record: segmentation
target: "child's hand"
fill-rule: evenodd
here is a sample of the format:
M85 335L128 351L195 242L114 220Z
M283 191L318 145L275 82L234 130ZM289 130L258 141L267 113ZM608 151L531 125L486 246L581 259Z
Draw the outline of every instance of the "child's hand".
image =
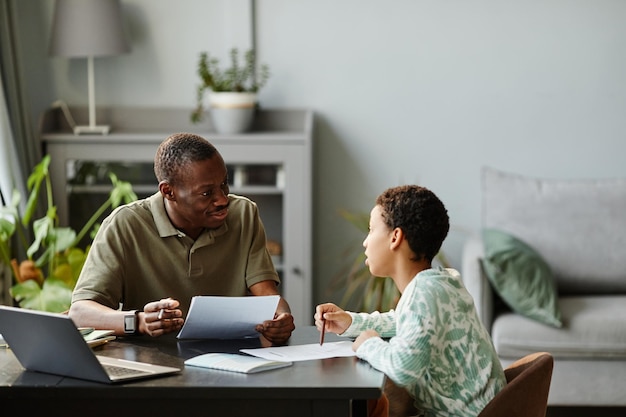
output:
M344 333L348 328L352 322L352 317L346 312L332 303L328 303L324 304L321 304L316 307L316 312L314 316L316 328L321 332L324 325L324 319L325 321L325 328L326 332L332 332L338 334Z
M352 347L353 351L355 351L356 352L363 342L373 337L379 337L379 333L374 330L367 330L365 331L364 331L357 337L353 343Z

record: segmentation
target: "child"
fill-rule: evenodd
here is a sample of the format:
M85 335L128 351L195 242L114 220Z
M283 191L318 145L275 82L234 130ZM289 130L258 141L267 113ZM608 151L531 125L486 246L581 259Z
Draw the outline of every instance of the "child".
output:
M443 203L428 189L418 186L402 186L388 189L379 196L370 214L369 232L363 243L367 265L374 276L391 277L402 295L395 310L384 313L357 313L347 312L330 303L318 305L314 317L317 328L321 330L324 319L326 331L356 338L353 345L356 355L387 375L394 383L407 389L424 416L476 416L506 383L503 369L493 347L490 337L479 318L471 297L465 288L458 272L452 269L432 268L431 262L440 249L449 229L449 218ZM387 415L386 399L383 394L376 413Z

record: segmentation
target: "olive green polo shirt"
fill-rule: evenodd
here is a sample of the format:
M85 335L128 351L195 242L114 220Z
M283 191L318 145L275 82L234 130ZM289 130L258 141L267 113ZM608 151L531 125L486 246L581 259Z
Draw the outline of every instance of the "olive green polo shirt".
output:
M121 306L123 310L141 309L149 302L171 297L179 301L184 315L188 313L191 297L198 295L243 296L248 295L248 288L257 283L268 280L280 282L267 249L265 232L256 204L247 198L231 194L228 216L224 224L216 229L206 229L195 241L176 229L168 219L161 194L157 193L150 197L117 208L103 222L94 240L74 291L72 301L83 300L92 300L115 309Z

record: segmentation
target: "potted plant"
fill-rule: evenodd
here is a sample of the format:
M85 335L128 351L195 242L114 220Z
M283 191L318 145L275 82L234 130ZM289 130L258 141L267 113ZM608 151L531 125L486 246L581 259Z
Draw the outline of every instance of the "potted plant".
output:
M15 189L9 205L0 208L0 263L10 266L14 284L10 290L11 296L24 308L56 312L62 312L69 308L72 292L90 247L78 248L79 243L90 231L92 239L98 226L96 222L107 210L137 199L129 182L119 181L113 173L109 174L113 187L108 198L77 233L71 228L58 226L57 210L52 198L52 190L49 171L50 156L46 155L34 169L28 179L29 197L23 213L20 212L21 194ZM33 219L39 200L42 195L46 198L46 214L42 218ZM33 242L28 242L28 231L33 237ZM25 257L18 262L20 256Z
M255 51L249 50L245 53L243 65L240 64L238 48L232 48L230 52L231 65L223 71L220 67L218 58L210 57L207 52L201 52L197 71L201 81L197 88L197 101L195 110L191 113L191 119L195 124L201 120L204 112L204 101L205 93L209 93L209 110L214 127L220 133L240 133L248 130L252 122L257 101L257 94L260 89L267 81L269 77L269 67L261 64L259 74L255 70Z

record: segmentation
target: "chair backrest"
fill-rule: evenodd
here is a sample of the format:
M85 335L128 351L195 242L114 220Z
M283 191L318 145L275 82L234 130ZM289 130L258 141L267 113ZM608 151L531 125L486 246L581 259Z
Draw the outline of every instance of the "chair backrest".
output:
M551 354L544 352L538 352L526 356L515 362L505 369L507 384L492 400L479 415L479 417L546 417L547 403L552 374L554 360Z

